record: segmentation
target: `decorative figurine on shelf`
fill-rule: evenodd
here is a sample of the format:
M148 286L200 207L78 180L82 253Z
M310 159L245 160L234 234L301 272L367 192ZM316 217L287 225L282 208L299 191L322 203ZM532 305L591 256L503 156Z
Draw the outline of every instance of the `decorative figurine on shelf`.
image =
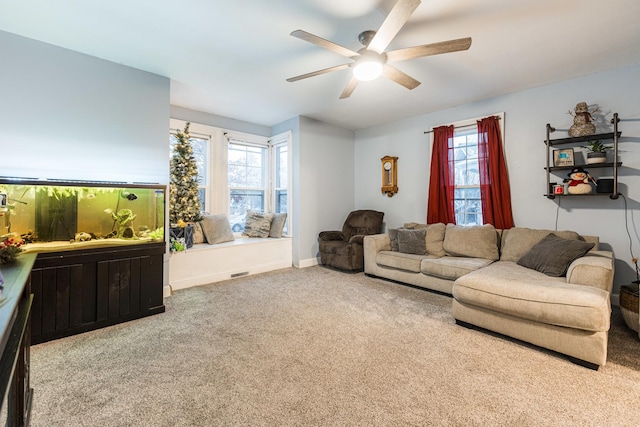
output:
M573 116L574 124L569 128L568 132L569 136L573 137L586 136L596 134L596 126L592 123L593 119L591 114L600 111L596 108L590 111L586 102L579 102L576 106L574 112L570 110L568 113Z
M589 182L593 182L595 186L595 181L588 172L581 167L576 167L568 174L569 178L564 180L564 182L568 182L568 187L567 192L570 194L588 194L592 192L592 188Z

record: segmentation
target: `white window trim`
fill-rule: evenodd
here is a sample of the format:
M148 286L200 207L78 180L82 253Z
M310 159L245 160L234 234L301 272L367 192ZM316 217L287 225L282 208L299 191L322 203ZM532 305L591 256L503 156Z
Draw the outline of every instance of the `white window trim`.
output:
M286 144L287 146L287 223L286 236L293 236L293 230L292 198L293 190L293 140L291 131L287 131L273 136L270 140L272 146L271 151L275 151L275 147ZM276 174L275 168L277 163L273 160L272 165L273 169L271 175L272 179L274 179ZM271 198L275 201L275 182L273 182L271 187L273 194Z

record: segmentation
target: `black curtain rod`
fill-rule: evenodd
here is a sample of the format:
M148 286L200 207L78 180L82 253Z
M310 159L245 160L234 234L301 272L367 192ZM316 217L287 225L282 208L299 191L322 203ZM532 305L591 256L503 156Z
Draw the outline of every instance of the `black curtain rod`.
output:
M467 124L469 125L454 126L454 130L455 129L470 127L477 126L477 124ZM424 131L424 134L432 133L434 131ZM496 117L498 118L499 121L500 119L500 117Z

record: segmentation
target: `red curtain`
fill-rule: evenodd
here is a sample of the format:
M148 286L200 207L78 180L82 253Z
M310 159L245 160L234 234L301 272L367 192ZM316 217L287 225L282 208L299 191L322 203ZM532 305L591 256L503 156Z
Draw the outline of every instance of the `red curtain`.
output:
M491 224L498 229L508 229L514 226L512 212L509 179L503 152L500 129L497 117L493 116L477 121L478 135L478 157L483 218L483 222Z
M434 136L434 140L432 152L427 213L427 224L437 223L441 222L445 224L451 223L455 224L454 203L455 170L453 152L453 146L454 126L441 126L433 129Z

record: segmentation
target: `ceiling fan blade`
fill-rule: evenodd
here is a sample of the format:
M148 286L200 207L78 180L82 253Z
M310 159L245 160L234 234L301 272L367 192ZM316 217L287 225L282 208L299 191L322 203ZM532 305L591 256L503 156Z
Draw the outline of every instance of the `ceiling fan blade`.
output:
M382 53L397 34L421 2L420 0L398 0L367 47L367 49L372 50L378 53Z
M472 39L469 37L418 46L417 46L390 51L386 53L388 63L389 62L394 62L427 56L466 50L471 46Z
M352 76L351 80L350 80L340 96L339 100L340 99L344 99L349 97L353 92L357 86L359 82L356 78Z
M349 49L327 40L302 30L296 30L292 32L291 31L290 35L311 43L326 49L343 56L347 57L351 57L358 56L359 54Z
M324 74L329 72L341 70L349 67L352 64L344 64L336 66L327 68L297 76L286 79L289 82L293 82L311 77Z
M384 64L382 74L393 81L401 85L410 90L414 89L421 84L421 83L405 73L392 66L388 64Z

